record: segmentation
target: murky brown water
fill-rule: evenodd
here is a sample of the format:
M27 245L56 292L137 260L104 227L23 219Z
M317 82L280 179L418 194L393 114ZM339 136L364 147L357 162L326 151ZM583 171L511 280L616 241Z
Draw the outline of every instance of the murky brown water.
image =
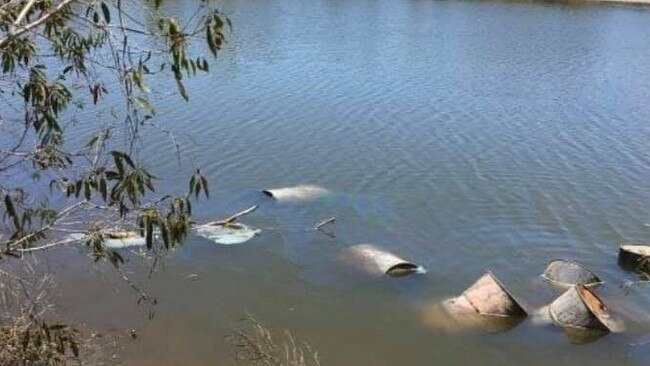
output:
M196 161L213 181L213 198L195 208L199 219L221 217L257 203L262 207L243 222L266 230L245 245L221 246L193 236L148 279L135 256L126 269L159 300L154 320L147 320L147 307L135 305L136 297L108 266L51 257L52 267L66 263L59 288L69 297L62 300L61 313L81 319L97 329L138 329L139 339L127 342L120 353L125 365L231 365L233 350L224 339L246 311L277 331L288 329L320 351L323 365L577 365L645 364L627 345L649 331L650 286L625 294L620 284L635 277L616 266L617 245L624 241L650 241L650 13L648 8L504 2L407 0L225 1L224 6L236 25L233 38L208 80L193 80L190 104L167 98L159 114L162 124L184 132L187 158ZM557 296L539 277L548 261L555 258L576 259L588 265L607 283L598 290L612 307L638 314L626 334L610 335L583 346L569 344L560 330L523 323L508 333L467 332L458 334L431 331L421 323L417 305L458 293L491 268L515 294L529 305L542 305ZM338 262L342 249L363 242L375 243L424 265L429 273L404 279L362 277ZM313 183L331 189L331 196L303 204L278 204L259 193L260 188ZM166 140L153 135L147 149L156 170L166 176L163 186L185 188L187 174L167 154ZM304 229L329 216L336 216L335 239Z

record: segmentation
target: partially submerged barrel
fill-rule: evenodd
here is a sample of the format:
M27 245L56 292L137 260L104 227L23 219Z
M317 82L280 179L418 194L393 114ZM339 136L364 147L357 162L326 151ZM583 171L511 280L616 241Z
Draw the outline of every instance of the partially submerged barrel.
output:
M229 223L222 225L207 224L205 225L196 225L195 230L196 234L213 241L218 244L228 245L243 244L261 233L261 229L255 229L240 223Z
M575 261L563 260L554 260L549 263L544 272L543 276L555 285L564 288L580 284L588 287L597 285L603 283L598 276L585 266Z
M550 304L548 306L548 310L550 317L554 324L563 328L576 328L609 332L620 332L625 328L620 321L613 316L602 299L591 290L583 285L576 285L571 287Z
M103 233L105 248L114 249L123 249L142 246L146 245L146 239L136 231L121 230L123 231L109 231ZM67 237L70 239L84 241L88 239L87 235L84 233L72 233Z
M103 235L108 239L127 239L131 238L140 237L140 236L137 232L133 231L115 231L111 232L107 232Z
M479 314L491 316L517 316L524 317L528 315L524 309L492 272L488 271L466 290L461 295L457 303L470 306Z
M370 244L362 244L352 246L345 251L343 257L345 261L360 268L369 273L377 275L387 275L393 277L401 277L410 275L414 273L423 271L422 267L409 261L390 253L380 249Z
M440 305L447 317L454 320L455 324L460 327L475 326L490 332L502 332L513 328L521 322L527 316L527 312L509 292L493 273L488 271L460 295L443 301ZM426 314L425 321L430 327L434 327L436 318L432 314L436 314L432 312L431 314Z
M620 267L626 270L633 271L639 271L642 265L644 260L650 259L650 245L644 244L624 244L619 247L618 263Z
M117 231L113 232L109 232L105 233L105 239L104 243L107 248L112 249L123 249L133 247L143 246L146 244L146 240L144 236L141 236L138 232L134 231Z
M268 196L280 201L301 201L319 198L329 194L329 191L325 188L313 185L298 185L298 186L278 188L268 189L261 191Z

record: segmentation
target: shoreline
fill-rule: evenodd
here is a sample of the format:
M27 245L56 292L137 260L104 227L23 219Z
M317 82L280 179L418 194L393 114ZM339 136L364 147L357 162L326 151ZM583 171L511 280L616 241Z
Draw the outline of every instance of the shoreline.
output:
M623 4L634 5L645 6L650 5L650 0L585 0L583 1L577 1L575 2L594 3L616 4Z
M645 7L650 5L650 0L522 0L500 0L507 2L516 2L534 4L558 4L580 6L603 5L628 5L641 7Z

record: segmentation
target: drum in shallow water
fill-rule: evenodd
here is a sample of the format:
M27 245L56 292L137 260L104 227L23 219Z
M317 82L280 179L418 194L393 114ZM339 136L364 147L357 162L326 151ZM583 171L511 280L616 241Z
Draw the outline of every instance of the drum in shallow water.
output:
M582 285L577 285L571 287L549 305L548 306L548 312L553 323L563 328L569 327L610 332L622 332L625 328L622 322L614 317L602 299L589 289Z
M371 274L378 275L387 275L393 277L401 277L424 271L422 267L388 252L382 250L370 244L362 244L352 246L345 250L342 257L344 261Z
M524 317L528 314L512 295L507 290L494 274L488 271L458 297L457 304L463 304L464 309L469 306L475 310L479 314L491 316L517 316Z
M246 225L237 223L231 223L233 224L215 225L213 224L199 225L195 227L195 234L213 241L218 244L228 245L241 244L246 242L258 235L262 231L259 229L254 229Z
M562 288L566 288L575 285L581 284L587 286L596 286L602 282L598 276L594 274L591 270L579 263L574 261L560 260L554 260L549 263L544 272L543 277L550 281L552 284Z
M487 272L459 296L448 299L440 303L428 306L423 309L422 316L423 321L430 329L446 331L458 331L468 328L480 328L489 332L501 332L509 330L515 327L525 319L527 313L492 272Z
M299 185L299 186L270 189L266 189L262 191L266 195L273 198L278 201L285 202L295 202L315 199L323 197L329 194L328 190L319 186L309 185Z
M626 270L633 271L639 271L644 264L643 261L650 258L650 245L640 244L625 244L620 246L619 250L618 263L620 267Z
M483 315L476 312L473 308L469 311L459 311L459 304L456 302L458 298L453 298L441 302L425 305L420 312L422 321L424 325L435 332L450 333L456 333L465 331L479 329L491 333L505 332L514 328L523 321L526 317L516 316L497 316Z
M144 236L140 236L138 232L132 231L115 231L113 232L108 232L104 234L104 244L106 248L115 250L120 249L127 249L129 248L145 246L146 240ZM83 241L90 238L84 233L73 233L68 236L69 239Z

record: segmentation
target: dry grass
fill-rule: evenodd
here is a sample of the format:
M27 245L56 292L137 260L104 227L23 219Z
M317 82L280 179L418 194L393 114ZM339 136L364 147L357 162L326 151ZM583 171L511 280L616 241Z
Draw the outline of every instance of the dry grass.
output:
M272 337L271 331L250 315L243 320L246 325L242 329L235 331L231 338L231 342L237 347L235 358L238 363L249 365L282 366L320 366L320 362L318 357L318 353L310 347L307 343L296 340L288 331L284 331L284 336L277 343Z
M79 346L77 340L77 332L66 325L60 324L49 324L34 320L27 322L19 321L14 324L3 326L0 330L0 365L4 366L31 365L66 365L77 360L79 355Z
M88 340L80 341L79 332L72 327L63 323L52 321L53 315L51 300L55 286L52 276L39 272L34 268L39 268L38 263L26 259L14 262L4 261L0 271L0 366L57 366L73 364L79 364L80 347L87 348Z

